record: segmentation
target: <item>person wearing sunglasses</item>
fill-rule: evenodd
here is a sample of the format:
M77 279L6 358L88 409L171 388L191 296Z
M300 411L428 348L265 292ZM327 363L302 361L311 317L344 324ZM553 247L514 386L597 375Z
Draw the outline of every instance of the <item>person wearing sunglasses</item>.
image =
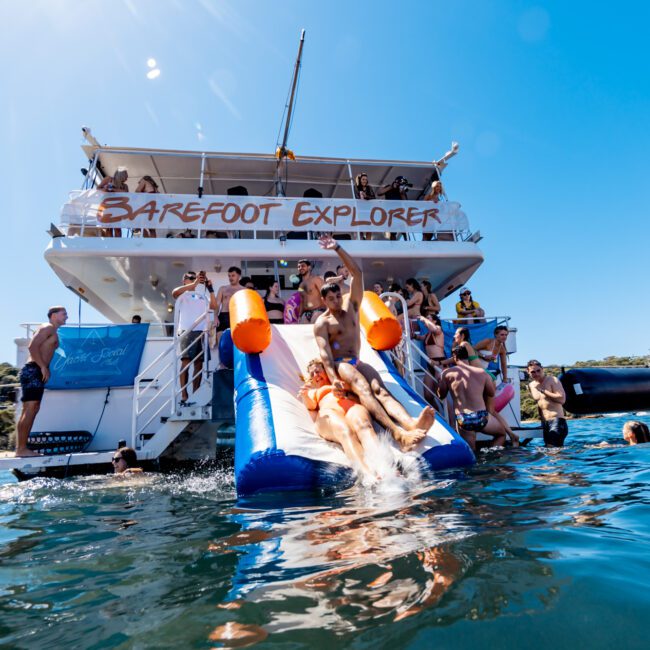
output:
M545 374L543 367L538 360L530 360L527 365L527 369L532 381L528 384L531 395L536 402L542 423L544 442L547 447L563 447L565 438L568 434L568 427L563 406L566 400L566 395L561 383L556 377Z
M127 447L120 447L114 454L112 458L112 463L115 474L121 475L141 473L144 471L139 467L137 467L137 455L134 449Z
M466 287L460 290L460 301L456 303L456 311L458 319L464 319L464 323L480 323L485 314L479 303L472 298L471 291Z

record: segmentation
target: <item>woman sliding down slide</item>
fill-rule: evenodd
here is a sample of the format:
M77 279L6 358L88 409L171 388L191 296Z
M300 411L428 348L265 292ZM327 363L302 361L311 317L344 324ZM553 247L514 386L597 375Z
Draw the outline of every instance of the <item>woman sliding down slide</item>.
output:
M355 468L359 468L367 476L377 478L378 472L369 466L366 459L367 454L379 449L378 440L368 410L360 404L355 395L338 389L331 385L323 364L319 359L313 359L307 366L308 379L300 389L298 395L308 409L317 413L315 424L317 433L326 440L340 444Z

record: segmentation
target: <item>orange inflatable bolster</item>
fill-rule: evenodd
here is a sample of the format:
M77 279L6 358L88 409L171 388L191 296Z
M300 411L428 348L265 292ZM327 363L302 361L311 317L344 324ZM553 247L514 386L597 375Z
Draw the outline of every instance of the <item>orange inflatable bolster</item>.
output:
M245 289L237 292L230 298L229 305L231 329L231 334L234 345L244 353L259 353L265 350L271 342L271 328L267 313L262 299L256 291L249 289Z
M376 350L386 350L394 348L400 341L402 334L401 325L376 293L366 290L360 308L360 322L370 346Z

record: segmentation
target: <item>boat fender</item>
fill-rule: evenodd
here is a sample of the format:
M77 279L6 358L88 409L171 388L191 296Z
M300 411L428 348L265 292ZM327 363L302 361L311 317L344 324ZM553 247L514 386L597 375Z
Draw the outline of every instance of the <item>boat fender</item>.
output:
M573 414L582 415L636 411L644 411L650 409L650 368L642 367L584 367L570 369L559 376L566 394L565 409Z
M245 289L235 292L229 302L231 334L234 345L241 351L249 354L263 352L271 342L271 329L269 319L261 296L255 291L251 289Z
M232 369L234 365L234 359L233 342L230 328L223 331L219 341L218 350L220 363L228 369Z
M496 388L494 402L495 411L500 412L512 400L515 395L515 390L513 384L502 382Z
M284 324L295 324L299 322L300 318L301 292L298 291L291 295L285 304L284 313Z
M360 324L372 349L383 351L394 348L401 341L402 331L399 322L377 294L371 291L365 291L360 308Z

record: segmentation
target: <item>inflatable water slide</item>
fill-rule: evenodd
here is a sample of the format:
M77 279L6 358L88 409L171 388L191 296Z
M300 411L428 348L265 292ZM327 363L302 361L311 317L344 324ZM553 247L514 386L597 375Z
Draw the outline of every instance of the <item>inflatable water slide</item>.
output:
M326 441L316 433L311 414L297 396L309 360L319 357L312 325L270 325L259 294L251 290L235 293L230 304L233 350L236 430L235 443L235 475L238 495L244 496L262 492L291 490L344 489L354 481L354 472L350 462L338 445ZM399 324L375 294L367 292L362 303L362 341L360 358L377 370L388 389L412 416L417 416L427 403L405 382L385 352L399 341ZM394 441L390 441L390 451L403 468L420 462L435 470L474 464L474 456L467 444L438 413L426 437L413 452L402 452Z

